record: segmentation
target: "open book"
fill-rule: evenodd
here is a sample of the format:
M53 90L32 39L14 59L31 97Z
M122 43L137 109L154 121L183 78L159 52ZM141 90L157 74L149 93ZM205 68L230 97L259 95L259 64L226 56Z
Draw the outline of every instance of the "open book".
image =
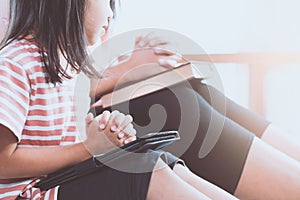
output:
M115 90L112 92L104 95L100 98L101 102L103 108L109 107L115 105L143 96L171 86L187 80L194 79L204 79L212 77L214 72L213 68L211 63L207 62L199 63L195 64L189 63L183 63L172 69L156 75L140 81L127 86L120 89Z

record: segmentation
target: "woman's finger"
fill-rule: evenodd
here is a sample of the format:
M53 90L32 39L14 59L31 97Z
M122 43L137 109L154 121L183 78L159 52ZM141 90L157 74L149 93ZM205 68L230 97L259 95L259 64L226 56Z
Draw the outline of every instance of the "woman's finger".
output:
M151 38L155 37L154 36L154 33L152 32L150 33L149 33L141 39L140 40L138 44L136 45L141 48L146 47L149 45Z
M180 62L182 59L181 55L175 54L174 55L164 56L160 56L157 58L161 59L168 60L173 60L177 62Z
M159 56L158 59L158 64L164 67L171 68L177 67L182 60L181 56L176 54L177 55L163 56Z
M136 43L136 46L141 48L146 47L154 47L156 46L169 44L169 41L166 40L161 37L157 36L154 32L152 32L143 37L139 38L138 39L138 43Z
M178 50L176 50L174 46L170 45L159 45L161 46L154 47L153 50L156 55L174 55L178 54Z
M155 47L168 45L170 42L168 42L168 41L158 37L154 38L153 38L148 42L148 46L151 47Z
M143 40L143 36L138 36L135 41L135 46L139 46L139 43Z
M164 67L169 68L174 68L178 66L179 64L178 62L174 60L164 59L159 59L158 62L158 64Z

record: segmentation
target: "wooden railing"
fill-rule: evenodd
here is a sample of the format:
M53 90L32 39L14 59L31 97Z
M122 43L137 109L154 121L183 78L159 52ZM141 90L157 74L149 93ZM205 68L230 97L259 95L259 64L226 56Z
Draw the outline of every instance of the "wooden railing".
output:
M258 53L248 53L226 54L220 54L198 55L184 55L183 57L188 60L193 61L207 61L220 64L223 63L246 64L249 69L249 108L254 111L262 115L265 115L265 110L264 101L265 97L264 84L266 76L270 69L278 68L279 67L283 67L288 64L300 64L300 52L284 53L260 52Z

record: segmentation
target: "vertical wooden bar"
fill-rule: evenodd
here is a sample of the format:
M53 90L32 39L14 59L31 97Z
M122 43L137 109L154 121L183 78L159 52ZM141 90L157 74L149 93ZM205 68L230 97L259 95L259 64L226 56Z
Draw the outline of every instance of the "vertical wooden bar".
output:
M264 92L265 84L265 80L267 72L267 67L263 65L249 65L249 108L255 112L263 116L265 116L265 108L264 104L265 100L265 90Z

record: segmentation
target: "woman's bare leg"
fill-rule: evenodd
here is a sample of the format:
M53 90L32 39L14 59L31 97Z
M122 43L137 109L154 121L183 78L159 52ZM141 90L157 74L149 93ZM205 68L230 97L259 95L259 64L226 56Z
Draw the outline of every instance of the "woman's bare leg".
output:
M221 199L236 200L236 198L230 194L220 188L201 178L197 176L188 169L182 165L180 164L176 164L173 170L178 176L191 185L199 191L200 191L207 196L212 199L220 200Z
M300 162L300 136L297 137L297 136L286 133L278 128L271 124L268 127L265 131L262 136L262 140L269 144L275 148L290 156L291 157Z
M155 168L152 175L149 187L147 198L149 200L155 200L153 199L162 200L170 200L168 199L177 200L208 200L209 198L203 194L187 183L178 176L161 160L159 160L155 167Z
M255 138L252 145L240 180L237 188L235 194L238 198L245 199L274 199L278 200L283 199L300 199L300 163L283 153L279 151L257 138Z

